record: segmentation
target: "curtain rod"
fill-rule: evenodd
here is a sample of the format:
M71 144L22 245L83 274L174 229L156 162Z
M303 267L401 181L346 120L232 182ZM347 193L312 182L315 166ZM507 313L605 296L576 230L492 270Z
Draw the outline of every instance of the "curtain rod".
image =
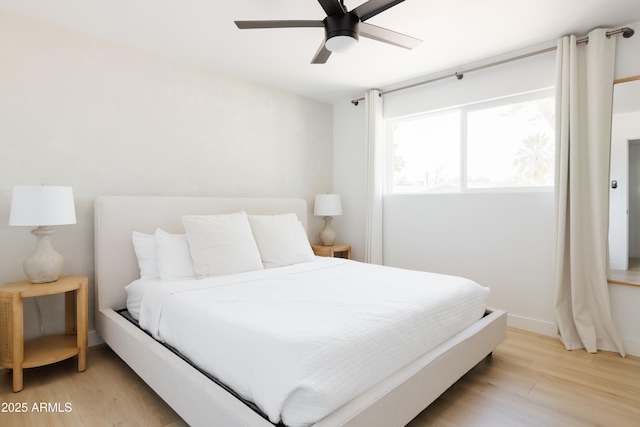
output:
M464 76L464 74L485 69L488 68L522 59L557 50L557 46L553 46L502 60L491 63L478 66L461 71L420 82L389 90L380 92L380 96L415 87L452 77L456 77L456 79L461 80ZM619 29L613 30L606 33L607 38L621 33L625 39L634 36L634 30L628 27L624 27ZM588 36L586 36L576 40L577 44L588 43ZM357 106L359 102L365 100L364 96L356 99L351 100L351 103Z

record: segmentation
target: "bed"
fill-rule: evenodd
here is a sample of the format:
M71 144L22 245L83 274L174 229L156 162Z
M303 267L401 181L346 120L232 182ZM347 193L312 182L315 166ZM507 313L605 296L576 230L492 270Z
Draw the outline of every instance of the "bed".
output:
M100 197L95 201L96 313L96 328L103 340L191 426L274 426L270 422L231 392L121 315L118 311L126 307L127 295L125 287L141 276L132 243L132 232L153 233L158 227L170 233L185 233L181 220L186 215L208 215L244 212L251 215L295 214L306 231L308 208L303 199L168 197ZM313 426L400 426L406 424L470 369L490 353L506 338L506 312L488 309L483 317L425 353L398 368L316 422Z

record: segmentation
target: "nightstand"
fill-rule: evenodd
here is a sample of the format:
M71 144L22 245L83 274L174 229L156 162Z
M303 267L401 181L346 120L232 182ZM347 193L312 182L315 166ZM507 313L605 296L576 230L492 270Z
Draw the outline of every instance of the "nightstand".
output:
M338 257L342 258L351 259L351 246L343 244L336 244L329 246L325 246L317 244L312 246L314 254L318 256L333 257Z
M17 392L23 389L23 369L45 365L67 359L76 355L78 356L78 371L86 371L87 326L88 316L88 278L81 276L63 276L53 283L33 284L28 280L10 283L0 286L0 365L13 370L13 391ZM65 293L65 334L46 336L24 341L23 298L50 295Z

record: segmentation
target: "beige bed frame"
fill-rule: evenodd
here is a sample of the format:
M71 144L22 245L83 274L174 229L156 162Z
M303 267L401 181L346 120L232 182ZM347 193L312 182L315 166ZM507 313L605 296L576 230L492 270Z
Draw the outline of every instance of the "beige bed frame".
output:
M173 233L182 232L181 217L187 214L212 214L245 211L250 214L296 213L307 230L307 203L300 199L176 197L101 197L95 200L95 242L96 328L103 340L161 397L191 426L274 426L242 402L114 311L126 307L125 286L140 276L131 241L131 231L153 233L157 227ZM476 364L494 350L506 337L506 312L499 310L489 310L484 318L378 384L317 423L316 427L342 426L385 427L405 425Z

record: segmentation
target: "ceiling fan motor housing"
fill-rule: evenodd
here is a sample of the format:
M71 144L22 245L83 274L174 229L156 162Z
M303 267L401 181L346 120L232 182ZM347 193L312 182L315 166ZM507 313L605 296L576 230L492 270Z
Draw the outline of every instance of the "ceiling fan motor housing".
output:
M351 12L343 14L335 14L327 16L324 20L324 23L326 38L328 40L333 37L340 36L346 36L354 38L355 40L359 40L358 32L360 19L357 15Z

